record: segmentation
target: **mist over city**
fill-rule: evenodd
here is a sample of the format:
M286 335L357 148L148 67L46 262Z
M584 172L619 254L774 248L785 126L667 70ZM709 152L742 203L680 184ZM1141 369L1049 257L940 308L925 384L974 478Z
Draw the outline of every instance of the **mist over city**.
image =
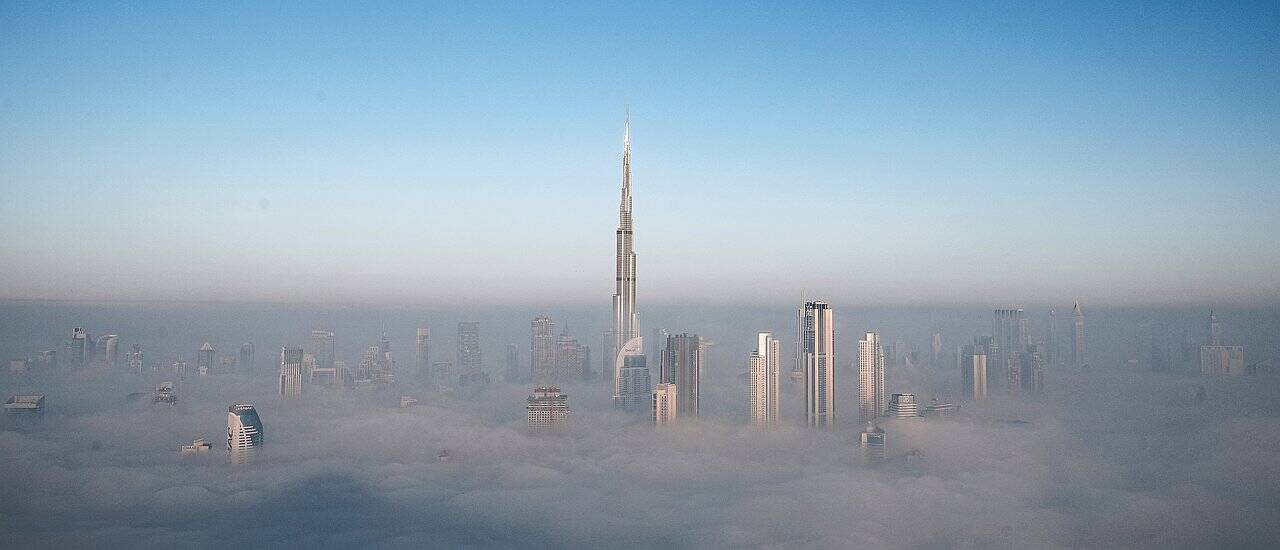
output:
M196 4L0 3L0 525L0 548L1274 548L1280 545L1280 172L1280 7L1273 3L880 4Z

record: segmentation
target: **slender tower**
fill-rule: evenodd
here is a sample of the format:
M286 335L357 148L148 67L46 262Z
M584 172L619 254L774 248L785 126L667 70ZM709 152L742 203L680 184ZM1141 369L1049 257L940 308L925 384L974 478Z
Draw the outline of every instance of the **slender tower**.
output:
M1073 328L1072 337L1072 366L1079 367L1086 365L1085 344L1084 316L1078 302L1075 302L1071 316Z
M622 353L625 344L640 335L639 318L636 312L636 258L633 247L632 204L630 178L630 152L629 117L624 124L623 174L618 227L616 231L616 289L612 299L614 319L613 333L613 344L611 356L615 357L613 377L615 396L622 394L619 368L624 362L617 357Z
M813 427L834 425L835 417L835 383L834 376L835 354L833 312L828 303L817 301L805 302L798 314L799 367L805 374L805 404L807 425Z

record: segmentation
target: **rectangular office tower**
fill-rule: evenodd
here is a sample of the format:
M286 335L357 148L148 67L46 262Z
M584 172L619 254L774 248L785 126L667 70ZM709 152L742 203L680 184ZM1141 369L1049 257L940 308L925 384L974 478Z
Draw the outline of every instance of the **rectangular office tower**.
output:
M749 360L749 385L748 389L751 423L758 426L772 426L777 424L779 412L779 394L778 390L779 372L779 344L771 332L760 332L757 336L757 348L751 354Z
M859 373L859 413L862 420L871 421L881 416L885 409L885 383L884 378L885 364L884 353L878 333L868 331L859 343L858 369Z
M292 347L283 347L281 351L279 379L279 394L282 398L289 399L296 398L302 395L303 389L302 382L303 378L302 367L304 353L302 348Z
M483 372L483 366L480 342L479 323L475 322L458 322L457 354L456 363L463 376L473 376Z
M978 343L967 345L962 348L960 355L961 383L961 395L967 399L985 399L987 395L987 356L986 347Z
M799 371L803 371L805 376L805 410L807 426L829 426L834 424L835 416L835 356L833 311L827 303L819 301L805 303L798 313Z
M678 390L675 384L660 383L656 386L652 395L653 424L657 425L664 425L672 423L678 417Z
M660 371L659 383L674 384L679 388L678 410L681 417L695 417L699 415L699 390L703 349L698 335L681 334L669 336L664 350Z
M563 422L568 415L567 400L568 396L560 393L560 388L552 386L540 386L534 389L534 394L527 398L527 425L531 428L543 428L555 426Z
M530 377L535 383L546 384L553 380L553 375L556 359L556 347L555 324L550 317L540 316L533 319L531 323L531 332Z
M416 375L421 380L430 382L431 369L430 368L430 345L431 333L429 328L425 327L416 328L416 335L415 342L416 346L415 361Z

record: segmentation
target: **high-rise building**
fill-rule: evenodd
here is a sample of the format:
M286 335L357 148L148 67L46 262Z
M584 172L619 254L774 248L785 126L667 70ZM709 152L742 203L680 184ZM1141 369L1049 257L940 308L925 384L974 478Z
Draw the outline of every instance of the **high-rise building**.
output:
M264 445L264 430L262 422L254 406L250 404L234 404L228 407L227 434L227 447L230 452L232 461L236 463L243 463L250 459L255 451Z
M113 370L117 364L118 356L118 336L113 334L101 336L97 339L94 355L97 366Z
M986 347L979 342L972 345L964 346L960 354L961 384L961 392L963 397L969 399L985 399L988 393L987 376L987 357Z
M653 360L654 364L660 364L661 357L666 344L667 338L672 334L667 329L661 328L654 328L651 332L651 338L646 341L646 348L645 355Z
M87 332L81 327L74 328L72 338L69 347L69 362L71 366L78 368L83 368L87 367L92 355L90 349L89 337Z
M994 344L993 349L989 351L994 355L1000 355L1019 352L1029 343L1027 320L1023 308L994 309L992 327L992 333Z
M555 325L552 319L546 316L534 317L531 323L531 349L530 376L535 383L545 384L554 380L554 372L556 361L556 346Z
M576 338L566 334L562 334L556 338L554 346L555 355L554 360L554 367L552 371L552 377L556 382L581 379L583 366L583 348Z
M199 349L197 353L197 371L203 373L207 373L211 371L213 367L213 359L215 350L207 340Z
M936 328L931 333L930 350L930 367L935 369L942 368L942 351L943 347L941 330Z
M1240 346L1218 345L1206 345L1201 347L1200 360L1200 371L1202 375L1242 376L1246 370L1244 360L1244 348Z
M483 371L483 365L480 342L479 323L475 322L459 322L458 327L457 354L456 362L462 376L470 377L480 375Z
M541 428L550 427L562 423L566 418L568 413L567 402L567 395L560 394L560 388L552 386L548 387L540 386L534 389L533 395L527 398L527 420L529 428Z
M1040 350L1040 346L1032 344L1025 347L1023 352L1020 356L1020 371L1019 382L1022 390L1029 393L1038 394L1043 392L1045 359Z
M676 384L660 383L655 386L652 396L652 417L654 425L664 425L672 423L678 416L679 407L678 402L678 393Z
M758 426L772 426L777 424L779 416L779 344L772 332L759 332L757 336L757 347L749 356L749 383L748 392L751 423Z
M1073 367L1082 367L1087 365L1085 341L1084 317L1078 301L1073 306L1072 316L1071 314L1073 328L1072 335L1072 354L1071 361Z
M312 346L311 353L314 357L314 368L333 369L335 358L334 352L335 332L327 330L311 330L311 340ZM309 379L310 372L307 372L308 377Z
M414 373L420 380L429 381L431 372L430 369L430 342L431 336L430 329L426 327L420 327L416 329L415 348L415 364L416 372Z
M805 373L805 409L807 426L829 426L835 423L835 337L833 311L827 303L818 301L804 303L798 314L798 348L799 369Z
M637 336L626 343L616 356L616 364L611 368L615 373L615 379L618 392L613 398L615 408L636 413L644 411L649 402L651 387L651 377L646 358L643 352L643 337Z
M881 416L885 410L885 357L878 332L866 332L863 340L859 341L858 367L859 377L859 416L866 421L872 421Z
M522 382L525 377L520 368L520 354L519 347L515 344L507 344L506 349L506 367L504 375L506 381L510 383L517 383Z
M252 372L255 366L254 345L252 342L246 342L241 346L238 361L240 368L246 372Z
M864 430L860 431L860 447L862 450L864 458L869 464L877 464L884 461L885 457L885 431L872 422L868 421Z
M281 349L279 379L279 395L283 398L290 399L300 397L303 391L303 366L304 354L302 348L285 346Z
M629 118L624 126L623 174L618 227L616 231L616 269L615 292L612 298L613 317L612 344L606 349L607 355L615 357L614 388L613 396L621 395L617 367L623 363L620 357L623 347L634 338L640 337L640 327L639 316L636 309L636 257L633 248L632 201L631 192L630 147Z
M140 375L144 373L144 356L140 344L133 344L132 351L127 354L127 358L128 368L130 372Z
M683 417L697 417L699 413L699 391L702 356L702 349L698 335L686 334L668 336L661 363L659 382L676 385L679 389L678 405L679 415Z
M1044 360L1046 364L1052 367L1057 367L1060 363L1060 352L1058 348L1057 333L1057 320L1055 308L1051 306L1047 318L1045 328L1045 355Z
M886 416L892 418L910 418L920 416L919 406L914 395L909 393L898 393L891 396L889 402Z
M1211 310L1208 320L1206 322L1206 345L1211 346L1219 346L1222 344L1221 335L1221 326L1215 313Z
M453 363L445 361L437 361L432 363L432 375L433 383L437 389L447 389L451 387L455 384Z

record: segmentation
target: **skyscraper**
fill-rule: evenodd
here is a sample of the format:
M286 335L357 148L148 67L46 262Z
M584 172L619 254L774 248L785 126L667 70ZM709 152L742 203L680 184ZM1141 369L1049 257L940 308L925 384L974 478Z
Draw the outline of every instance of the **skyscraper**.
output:
M1078 301L1073 306L1072 317L1072 323L1073 327L1072 336L1072 354L1071 361L1073 367L1083 367L1086 363L1084 317Z
M542 384L550 383L554 379L553 374L556 362L555 325L552 319L546 316L534 317L531 323L531 351L530 376L535 383Z
M920 416L919 411L919 407L914 394L906 393L907 394L900 393L891 395L888 406L886 416L892 418L911 418Z
M798 318L799 363L798 368L805 372L805 401L806 421L808 426L829 426L834 424L835 416L835 341L833 311L827 303L819 301L805 303L799 311Z
M462 376L473 377L483 372L483 366L480 343L479 322L459 322L458 327L457 354L456 362Z
M254 452L264 444L264 430L262 422L253 405L249 404L234 404L228 407L227 434L227 446L233 463L243 463L252 457Z
M1045 359L1040 350L1040 346L1034 345L1027 345L1020 357L1020 365L1021 371L1019 379L1022 391L1038 394L1043 392L1043 383Z
M874 332L866 332L863 340L859 341L858 367L859 377L859 416L865 421L873 421L884 413L886 405L885 398L885 382L884 378L885 364L885 357L879 334Z
M623 347L632 339L640 336L639 316L636 310L636 257L633 246L629 118L624 127L623 175L618 227L616 231L616 269L615 292L612 299L613 313L613 343L607 351L608 356L619 356ZM614 396L621 395L620 383L617 377L616 366L623 362L615 357Z
M533 395L527 398L527 425L531 428L546 428L562 423L566 418L568 413L567 402L567 395L560 394L560 388L552 386L548 387L540 386L534 389Z
M971 399L985 399L988 393L987 376L987 354L985 346L975 341L975 344L964 346L960 354L961 384L961 393L964 398Z
M522 382L525 377L521 371L520 366L520 354L519 347L515 344L508 344L506 348L507 362L505 374L505 381L512 383Z
M254 363L255 359L254 354L254 344L251 342L247 342L242 345L240 349L238 362L241 368L246 372L252 372L254 369Z
M303 359L304 353L301 347L282 347L280 358L279 383L279 394L282 398L289 399L300 397L303 391Z
M144 356L140 344L133 344L132 351L127 354L127 359L129 371L135 374L144 374Z
M431 336L430 329L426 327L420 327L416 329L415 348L415 366L416 370L415 375L421 380L430 381L430 340Z
M661 383L655 386L652 396L652 417L654 425L665 425L673 422L678 417L678 389L675 384Z
M863 431L860 432L860 447L862 450L865 461L870 464L877 464L883 462L885 458L885 431L873 423L869 421Z
M988 368L993 369L996 375L1004 378L1006 389L1011 393L1018 393L1022 387L1022 360L1021 356L1029 342L1027 319L1022 308L994 309L992 325L992 345L988 350Z
M89 339L88 334L83 328L77 327L73 329L73 335L70 343L69 364L77 368L83 368L87 366L92 354L89 347Z
M636 337L627 342L616 357L617 365L612 369L616 371L615 379L620 392L613 397L615 408L633 413L639 413L646 410L650 402L652 383L646 357L643 353L643 337Z
M942 367L942 351L943 347L941 330L936 328L935 328L931 334L930 351L930 367L936 369Z
M575 337L563 333L555 338L554 351L554 366L552 372L552 378L558 382L581 379L583 366L583 348Z
M209 373L212 369L215 350L207 340L199 349L197 355L197 362L196 367L198 373Z
M749 383L748 392L751 423L758 426L772 426L777 424L779 413L779 344L771 332L760 332L757 336L757 348L749 356Z
M1060 353L1058 348L1057 335L1057 320L1055 308L1051 306L1047 318L1045 328L1045 354L1044 359L1045 363L1051 367L1055 367L1059 365L1060 361Z
M335 335L333 331L323 330L313 330L311 333L312 346L311 353L314 357L314 368L330 369L334 368L334 347ZM309 378L310 372L305 373Z
M1208 320L1206 322L1206 345L1211 346L1218 346L1222 344L1221 337L1221 326L1215 313L1211 310Z
M702 349L698 335L686 334L668 336L660 368L660 383L675 384L679 389L678 405L679 415L685 417L695 417L699 415L700 376L702 359Z
M96 343L94 355L98 366L109 369L114 369L117 363L118 357L118 335L110 334L99 337Z

